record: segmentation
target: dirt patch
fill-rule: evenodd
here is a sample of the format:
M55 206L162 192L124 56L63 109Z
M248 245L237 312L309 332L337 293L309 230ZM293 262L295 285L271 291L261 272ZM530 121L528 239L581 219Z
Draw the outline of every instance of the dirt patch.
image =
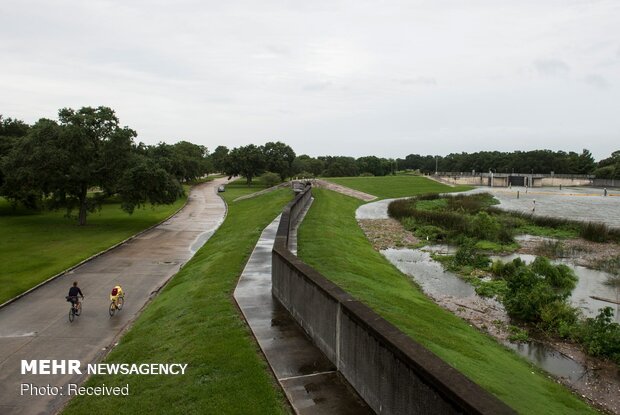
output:
M608 270L604 269L604 264L613 259L620 257L620 244L612 243L598 243L580 239L558 240L546 238L533 238L526 240L520 240L519 243L522 247L516 252L520 253L536 255L542 255L552 258L558 258L567 259L578 265L594 269Z
M389 248L413 248L419 246L421 241L403 227L401 223L394 219L391 218L387 219L361 219L357 221L359 225L372 245L374 249L378 251Z

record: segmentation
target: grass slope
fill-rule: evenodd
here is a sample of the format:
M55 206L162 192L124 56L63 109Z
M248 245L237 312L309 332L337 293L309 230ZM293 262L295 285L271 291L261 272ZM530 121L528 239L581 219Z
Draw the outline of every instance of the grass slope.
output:
M86 226L80 227L75 219L65 217L65 211L43 212L34 212L23 209L13 209L5 199L0 198L0 285L0 303L7 301L52 276L160 221L171 215L185 203L186 196L172 204L136 209L131 216L120 209L120 203L105 204L100 212L91 213L88 217Z
M393 198L411 196L417 194L436 192L442 192L463 191L471 189L471 187L463 186L451 187L420 176L404 176L359 177L324 178L326 180L348 187L382 198Z
M570 414L594 413L594 411L563 387L549 379L535 367L500 345L493 339L479 332L467 323L436 305L416 288L409 278L398 271L378 252L374 251L356 222L354 213L361 201L323 189L313 189L315 200L299 231L299 254L301 258L419 342L477 383L521 413ZM421 187L419 193L428 192L428 187Z
M270 374L266 362L259 357L259 351L231 296L238 278L262 231L277 215L291 198L291 190L281 190L253 199L230 203L234 198L256 190L233 185L228 187L223 195L229 204L227 219L213 236L171 281L156 299L149 305L105 361L117 363L173 362L189 364L185 376L95 376L87 381L87 386L130 384L130 397L76 397L65 410L64 414L116 414L120 411L129 414L222 414L275 414L287 412L286 400Z

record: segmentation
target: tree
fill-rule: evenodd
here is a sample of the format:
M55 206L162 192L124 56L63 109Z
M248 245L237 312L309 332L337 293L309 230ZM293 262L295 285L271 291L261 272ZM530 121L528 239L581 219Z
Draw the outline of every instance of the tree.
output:
M265 157L265 168L269 171L279 174L281 180L283 181L292 174L292 167L296 156L295 153L291 147L281 142L267 142L263 148L263 150Z
M3 192L10 198L32 207L42 198L50 208L66 208L69 214L74 208L78 210L79 225L85 225L87 213L97 209L105 198L115 193L126 198L123 205L130 213L136 204L148 201L152 203L169 203L173 180L155 169L148 179L144 174L141 182L137 182L133 189L137 193L131 197L127 191L127 172L136 161L138 150L133 142L136 132L126 127L121 127L113 110L107 107L84 107L77 111L67 108L59 110L59 123L41 118L31 129L28 134L10 153L5 161L7 176ZM183 190L176 181L177 195ZM89 196L89 190L96 190L93 195ZM139 192L140 188L151 190ZM158 195L154 189L164 193Z
M230 176L241 175L245 177L248 185L250 185L254 177L260 174L264 171L265 163L264 154L262 148L252 144L246 146L233 149L229 154L226 160L225 167L225 173Z
M325 164L323 160L316 159L307 155L301 155L296 157L293 163L292 170L293 168L293 174L298 174L304 172L310 173L315 177L321 175L325 168Z
M213 167L215 171L221 172L225 171L226 161L229 154L229 149L225 146L218 146L211 155L211 159Z
M28 133L29 127L27 124L20 120L10 118L4 118L0 113L0 193L5 180L3 170L3 160L7 157L10 152L16 145L20 138L24 137Z

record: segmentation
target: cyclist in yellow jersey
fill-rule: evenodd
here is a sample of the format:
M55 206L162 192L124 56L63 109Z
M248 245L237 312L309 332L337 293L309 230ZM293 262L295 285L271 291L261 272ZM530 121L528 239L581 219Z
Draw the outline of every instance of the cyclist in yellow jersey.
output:
M116 304L118 303L118 299L119 297L123 297L124 295L122 288L120 285L116 285L112 290L111 294L110 295L110 300Z

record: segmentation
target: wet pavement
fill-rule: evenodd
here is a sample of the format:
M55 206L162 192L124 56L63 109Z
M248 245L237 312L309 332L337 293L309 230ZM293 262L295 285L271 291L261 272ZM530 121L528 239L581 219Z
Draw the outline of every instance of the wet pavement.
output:
M596 188L557 188L548 187L527 189L523 187L501 188L481 187L466 193L476 193L485 192L490 193L500 201L499 207L506 210L530 213L537 215L555 217L588 222L588 221L604 223L611 227L620 228L620 191L608 191L608 196L604 197L604 189Z
M527 189L523 187L503 188L478 187L462 194L481 193L490 193L500 201L499 208L527 213L532 213L536 215L556 217L582 221L602 222L612 227L620 227L620 191L608 191L609 196L605 197L603 189L593 188L546 188L539 188ZM405 198L396 199L386 199L368 203L359 207L356 212L356 219L388 219L388 206L393 201Z
M222 223L226 212L226 205L216 192L217 186L227 180L220 179L193 188L186 206L172 218L122 245L92 260L0 309L0 414L25 414L56 413L67 401L67 384L83 382L85 375L22 375L20 365L22 359L79 359L84 373L87 364L100 360L118 339L124 328L136 318L145 304L181 267ZM69 305L64 298L73 281L78 281L85 296L82 313L72 324L68 320ZM47 385L63 387L64 396L20 396L20 384ZM108 311L110 290L119 283L125 291L126 301L123 310L110 317Z
M372 414L372 411L337 371L336 368L312 342L283 306L272 296L271 285L271 260L273 244L280 218L278 216L263 232L243 272L235 291L234 296L277 379L281 385L295 412L301 414ZM296 252L295 237L291 237L291 251Z

